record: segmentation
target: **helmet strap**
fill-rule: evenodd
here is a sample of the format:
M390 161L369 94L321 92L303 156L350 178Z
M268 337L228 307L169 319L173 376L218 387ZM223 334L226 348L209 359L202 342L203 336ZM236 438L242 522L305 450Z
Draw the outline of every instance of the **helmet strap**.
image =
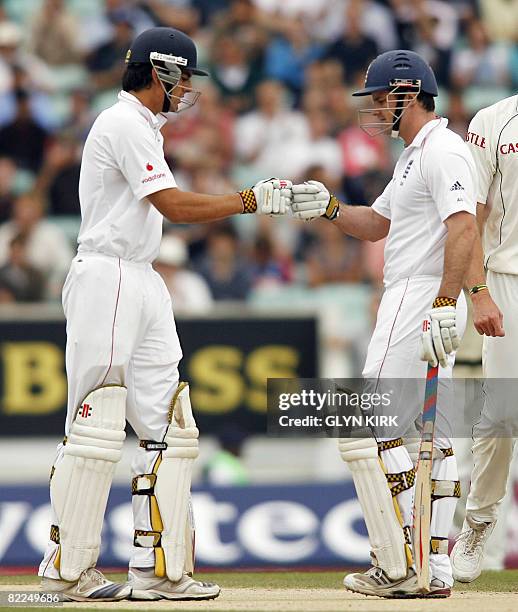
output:
M170 112L171 102L171 100L165 90L164 92L164 96L163 100L162 113L166 113Z

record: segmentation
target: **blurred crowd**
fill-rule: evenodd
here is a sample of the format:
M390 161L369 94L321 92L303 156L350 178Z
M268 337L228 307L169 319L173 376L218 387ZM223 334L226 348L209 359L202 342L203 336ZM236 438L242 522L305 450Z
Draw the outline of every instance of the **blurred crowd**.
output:
M155 25L175 26L193 36L199 48L199 64L209 68L211 79L197 78L195 86L204 92L195 108L173 117L164 130L166 156L181 189L210 193L229 193L272 175L295 180L320 179L341 199L354 204L371 204L387 182L401 145L383 137L371 139L357 125L358 104L349 93L362 84L366 67L378 53L394 48L410 48L424 55L435 70L440 88L438 112L449 118L451 127L463 136L470 119L478 109L518 90L518 0L0 0L0 302L30 302L59 300L61 286L74 252L79 220L78 181L82 146L96 115L116 100L127 50L136 34ZM165 278L177 310L204 312L217 300L253 300L286 287L318 287L347 284L379 284L382 273L382 244L363 244L339 233L331 224L321 221L305 224L296 221L245 216L217 225L167 227L156 267Z

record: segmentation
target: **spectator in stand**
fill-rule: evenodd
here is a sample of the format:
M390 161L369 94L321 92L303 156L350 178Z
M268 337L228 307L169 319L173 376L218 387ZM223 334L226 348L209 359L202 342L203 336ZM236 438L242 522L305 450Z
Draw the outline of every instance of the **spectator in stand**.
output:
M208 248L199 270L201 274L205 279L215 300L245 300L251 287L252 275L251 267L242 256L237 233L230 224L223 224L215 227L211 226L208 238Z
M80 161L80 146L73 138L62 132L50 146L47 152L40 172L33 188L48 204L48 212L54 216L71 215L80 215L80 207L78 191L79 185Z
M245 47L250 58L261 63L264 49L269 40L269 34L273 27L276 27L267 16L257 9L252 0L231 0L227 11L221 12L215 19L213 25L216 37L220 35L232 36L236 40Z
M461 138L465 139L467 130L471 117L466 107L464 97L461 90L452 90L449 96L447 112L445 114L449 121L448 128L456 132Z
M44 278L41 272L28 263L27 252L27 237L23 234L17 234L10 240L9 245L8 258L4 265L0 266L0 303L21 302L37 302L42 300L45 292L44 283Z
M443 0L390 0L396 21L400 40L398 47L404 49L411 49L423 55L433 68L438 84L444 86L449 86L451 51L456 39L458 31L459 14L455 7Z
M0 157L0 225L10 218L12 211L12 207L15 196L14 193L16 185L17 166L10 158Z
M195 160L199 160L211 156L211 166L216 165L223 173L229 170L233 161L234 153L234 128L235 114L222 103L220 93L212 84L206 84L201 88L202 94L195 107L179 119L175 117L164 126L165 150L166 156L177 159L188 156ZM205 136L207 128L215 137L211 138L213 150L209 151L206 147ZM216 193L212 191L203 191L203 193Z
M235 112L241 112L248 111L253 105L255 88L262 78L262 61L247 50L245 46L231 34L222 34L215 38L211 54L212 63L210 69L212 79L221 94L223 103Z
M376 43L374 39L364 33L361 20L362 16L362 4L356 1L352 1L347 5L344 29L341 36L326 48L325 57L338 60L343 66L346 82L349 86L357 83L360 73L363 78L366 67L374 57L378 56L379 51Z
M254 290L267 290L273 287L289 283L292 279L291 261L285 258L279 257L276 251L272 238L269 233L263 232L256 237L252 254L252 279Z
M314 224L315 239L313 245L308 251L306 258L307 282L310 287L316 287L329 284L346 283L353 283L362 281L364 276L362 261L362 251L360 241L343 235L332 224L321 222Z
M334 131L337 135L341 130L350 126L353 121L353 119L356 109L351 108L349 101L348 89L339 84L329 89L327 97L328 97L328 110L334 126Z
M257 103L257 109L247 113L238 119L235 132L236 154L239 161L248 165L253 175L292 176L292 161L286 157L285 151L287 147L304 146L309 142L309 128L307 120L303 113L291 110L288 103L286 89L281 83L274 81L264 81L256 89Z
M303 19L298 17L287 21L278 35L274 37L266 49L264 69L266 77L281 81L288 86L298 101L303 89L306 67L321 56L323 51L321 45L311 39Z
M3 20L0 24L0 95L11 92L16 88L14 70L21 67L27 75L27 87L31 92L34 90L49 91L53 89L53 83L52 74L46 64L33 54L26 52L22 46L23 37L21 28L15 23Z
M20 196L15 200L12 217L10 221L0 225L0 266L8 261L9 253L9 246L12 240L16 235L21 234L25 237L26 242L27 262L42 273L45 279L47 288L46 298L59 299L63 282L69 268L73 255L72 250L65 236L57 226L43 218L43 206L40 198L32 194L27 193Z
M15 92L16 102L16 114L14 120L0 129L0 155L10 158L20 167L36 173L42 165L45 146L49 139L49 134L43 127L36 122L32 115L29 96L26 90L20 89Z
M290 161L291 171L290 176L298 180L302 175L306 175L307 167L320 164L333 178L340 180L344 166L341 146L331 135L332 131L332 118L323 110L312 110L306 114L309 130L308 139L304 143L296 142L286 146L284 152Z
M125 67L125 56L135 36L133 25L125 12L114 12L111 17L113 26L113 33L111 39L101 45L88 55L86 62L87 67L91 73L95 87L99 90L103 90L115 88L119 88L121 80Z
M59 129L64 130L69 134L78 142L84 142L96 117L91 107L93 92L88 89L77 88L70 92L70 110L68 119Z
M213 301L209 287L201 275L186 268L188 257L187 247L184 241L180 236L173 234L167 234L162 237L159 254L153 265L156 270L162 277L171 296L174 313L202 314L210 311Z
M387 140L382 138L373 138L367 134L358 126L355 109L347 105L346 98L342 97L339 91L330 98L332 112L338 124L343 128L338 132L337 140L341 148L343 164L343 187L348 199L351 203L364 205L372 203L385 182L389 180L391 160Z
M467 29L467 46L453 52L452 67L452 85L459 89L463 89L469 86L482 86L486 87L497 86L506 86L510 84L510 57L508 45L490 43L483 23L477 19L472 19L469 23Z
M516 44L516 38L518 30L518 0L479 0L480 6L481 18L492 41L497 42L504 42Z
M138 7L145 12L152 18L156 25L174 27L186 33L191 36L193 36L198 26L199 20L199 12L192 6L193 2L190 0L142 0L134 3L134 9ZM125 6L123 10L129 9Z
M31 25L31 34L29 40L29 50L50 66L61 66L74 63L79 63L82 59L82 51L79 45L79 28L75 17L70 11L63 0L44 0Z

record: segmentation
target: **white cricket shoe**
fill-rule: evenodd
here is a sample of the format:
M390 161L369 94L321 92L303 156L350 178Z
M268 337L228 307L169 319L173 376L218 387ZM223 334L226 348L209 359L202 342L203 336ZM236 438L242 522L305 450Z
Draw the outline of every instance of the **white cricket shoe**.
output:
M152 568L146 569L138 569L133 567L129 569L128 581L132 588L131 599L142 600L157 600L161 599L174 600L205 600L214 599L219 596L221 589L217 584L197 581L185 573L179 582L173 582L167 578L161 578L156 576Z
M377 567L372 567L364 573L354 573L346 575L344 579L344 586L351 591L367 595L371 595L386 598L443 598L451 596L451 590L449 586L441 580L434 578L431 580L429 593L422 593L418 586L416 572L410 568L406 577L402 579L394 581L390 579L382 569Z
M456 537L456 542L452 550L450 557L454 579L460 582L471 582L480 576L482 569L483 556L485 543L493 531L496 521L490 522L479 522L466 516L461 533Z
M128 598L131 592L131 587L126 582L125 584L117 583L107 580L101 572L94 568L88 568L81 573L78 580L74 582L43 577L41 583L41 590L47 592L57 593L62 595L64 601L117 601Z

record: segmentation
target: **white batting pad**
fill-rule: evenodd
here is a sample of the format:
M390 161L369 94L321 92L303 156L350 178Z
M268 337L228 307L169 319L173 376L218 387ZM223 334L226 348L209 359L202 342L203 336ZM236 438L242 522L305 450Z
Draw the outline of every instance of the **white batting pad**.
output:
M105 386L91 392L79 407L64 447L64 455L55 468L50 484L51 502L58 520L59 536L59 573L64 580L76 581L82 571L95 565L100 550L100 538L107 500L116 464L121 457L125 426L126 388L119 386Z
M180 580L184 571L184 566L190 567L190 561L186 559L186 555L192 556L192 544L186 537L193 462L199 454L198 443L199 433L193 415L189 395L189 387L187 383L181 383L172 404L173 415L165 439L168 448L162 452L162 460L156 473L155 494L163 526L161 545L164 551L167 577L174 582Z
M360 439L339 439L339 449L341 457L347 464L352 474L358 498L362 508L372 550L377 560L377 565L383 569L391 580L395 580L406 577L408 568L405 547L404 533L400 521L397 516L392 496L378 456L378 447L376 441L372 438Z

